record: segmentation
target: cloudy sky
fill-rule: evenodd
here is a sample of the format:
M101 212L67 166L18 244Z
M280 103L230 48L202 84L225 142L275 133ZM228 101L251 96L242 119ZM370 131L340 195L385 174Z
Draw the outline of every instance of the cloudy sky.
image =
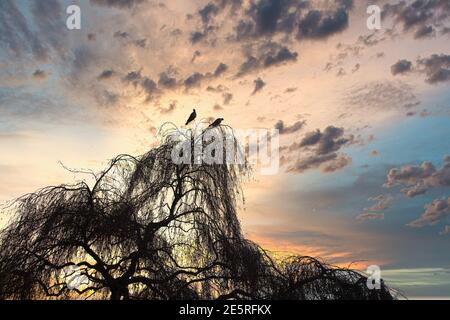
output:
M245 185L247 198L240 214L245 235L271 250L319 256L332 264L362 268L374 263L381 267L383 277L411 297L450 296L450 90L450 2L446 0L391 1L313 0L99 0L0 0L0 198L3 202L40 187L80 179L62 167L100 170L113 156L124 153L141 154L157 143L156 132L165 121L183 124L194 107L203 121L220 116L235 129L278 128L281 134L281 167L277 175L255 177ZM82 15L81 30L68 30L66 8L72 4L80 5ZM381 30L368 30L368 5L378 5L382 12Z

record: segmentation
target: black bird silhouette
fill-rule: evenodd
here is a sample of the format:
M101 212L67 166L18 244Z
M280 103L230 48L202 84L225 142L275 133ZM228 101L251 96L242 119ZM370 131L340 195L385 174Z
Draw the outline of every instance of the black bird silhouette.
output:
M216 119L212 124L209 124L211 125L207 128L214 128L220 126L222 122L225 119L221 118Z
M197 116L196 111L194 108L193 111L189 117L186 123L186 125L187 125L196 119Z

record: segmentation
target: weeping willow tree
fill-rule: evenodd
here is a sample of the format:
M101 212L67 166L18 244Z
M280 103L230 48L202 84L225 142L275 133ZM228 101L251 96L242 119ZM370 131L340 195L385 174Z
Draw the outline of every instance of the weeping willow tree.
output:
M160 146L139 157L121 155L112 160L104 171L97 174L91 173L93 181L45 188L17 199L8 209L14 215L0 235L0 299L393 299L390 291L383 284L380 290L369 290L366 284L367 278L356 271L330 267L311 257L292 257L282 261L275 261L265 250L243 237L237 214L238 205L242 200L241 180L248 175L249 167L245 160L239 164L196 162L193 154L186 155L193 162L179 163L173 162L174 148L180 143L173 133L165 134ZM220 127L209 129L236 141L230 128ZM80 280L76 286L70 284L75 275ZM190 137L187 143L192 146L197 143ZM201 146L206 147L210 142L201 140ZM224 154L230 150L223 147Z

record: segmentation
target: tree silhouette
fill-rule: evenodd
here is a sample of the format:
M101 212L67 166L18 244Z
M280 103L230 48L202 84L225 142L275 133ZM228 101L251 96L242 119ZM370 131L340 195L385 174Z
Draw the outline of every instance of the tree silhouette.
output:
M0 299L271 299L392 299L391 291L382 284L381 290L369 290L366 284L367 278L356 271L330 267L311 257L292 257L278 262L256 244L243 237L237 214L238 205L242 200L241 182L250 172L246 162L239 165L221 164L175 164L171 157L176 142L172 134L166 134L160 146L139 157L121 155L112 160L106 170L92 175L94 183L90 184L84 181L75 184L45 188L17 199L8 209L14 214L9 224L0 234ZM86 281L74 287L68 282L75 272ZM215 129L223 135L234 137L231 129L220 127Z

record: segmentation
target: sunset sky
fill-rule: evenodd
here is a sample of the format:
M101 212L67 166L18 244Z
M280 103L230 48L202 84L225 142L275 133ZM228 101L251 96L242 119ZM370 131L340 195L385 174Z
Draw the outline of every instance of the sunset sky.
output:
M158 143L157 130L166 121L182 126L194 107L200 120L221 117L235 129L278 128L281 134L281 166L278 174L267 176L256 174L244 187L247 196L240 215L245 235L270 250L317 256L329 263L362 268L372 264L380 265L383 277L411 297L450 297L450 4L448 0L399 1L305 0L79 0L0 0L0 203L47 185L74 182L84 178L68 172L60 163L69 168L100 170L116 154L142 154ZM68 30L66 8L72 4L80 5L82 18L81 30ZM368 30L366 7L376 4L382 9L381 30Z

